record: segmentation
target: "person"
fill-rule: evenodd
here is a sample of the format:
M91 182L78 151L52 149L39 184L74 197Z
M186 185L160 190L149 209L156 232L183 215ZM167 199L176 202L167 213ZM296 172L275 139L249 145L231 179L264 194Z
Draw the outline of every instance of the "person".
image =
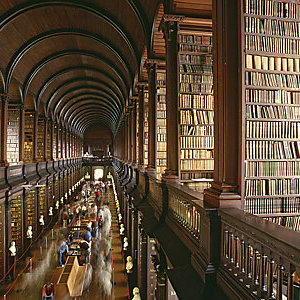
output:
M91 249L92 236L91 231L91 226L88 226L86 232L84 236L84 241L88 244L88 248L84 243L83 246L83 247L86 247L82 249L85 249L87 253L86 258L86 263L87 265L90 261Z
M64 267L64 265L62 261L63 255L63 253L67 252L69 250L68 247L68 246L65 240L61 241L61 242L59 246L58 253L59 266L62 267Z
M49 282L49 283L44 284L42 291L42 296L43 298L41 299L46 300L53 300L54 298L54 287L53 283Z
M86 255L85 256L85 264L86 264L90 263L90 259L91 251L90 246L92 245L85 240L82 240L80 243L80 248L84 250L85 250Z

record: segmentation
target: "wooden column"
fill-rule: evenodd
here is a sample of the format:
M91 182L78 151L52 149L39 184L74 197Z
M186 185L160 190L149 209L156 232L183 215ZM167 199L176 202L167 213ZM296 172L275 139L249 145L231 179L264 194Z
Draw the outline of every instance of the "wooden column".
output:
M131 108L129 108L127 118L127 131L128 145L127 143L128 162L131 163L132 161L132 154L131 156L132 152L131 149L132 145L131 132L131 110L132 112Z
M140 268L140 280L139 284L141 292L142 299L147 299L147 287L148 267L147 269L148 263L148 255L147 251L148 247L148 237L142 228L141 239L141 243L140 247L141 251L141 264L139 268Z
M215 107L214 108L214 139L215 143L214 162L214 180L211 187L205 191L204 198L205 203L217 207L241 207L241 201L238 188L239 184L239 159L240 155L239 148L239 131L241 128L241 108L239 98L239 70L241 66L239 64L239 55L238 12L238 1L222 0L220 1L213 1L213 38L213 58Z
M8 115L8 98L6 94L1 94L3 95L0 95L0 141L0 166L8 166L7 155L7 135Z
M137 146L137 114L136 103L136 99L134 99L133 102L133 106L131 116L131 134L132 152L132 164L135 165L137 161L137 150L136 152Z
M142 84L140 85L138 85L138 94L139 110L139 114L138 129L139 127L138 134L138 166L139 168L143 167L144 161L144 90L145 86Z
M56 159L59 160L60 158L59 151L59 147L60 133L59 124L57 124L56 129Z
M33 153L32 162L36 162L38 161L37 157L38 143L38 135L37 137L38 129L38 112L34 112L33 136Z
M46 116L44 119L44 143L43 156L44 156L43 160L46 161L47 161L47 152L48 138L47 140L48 132L48 119Z
M65 129L65 158L68 159L69 157L69 146L70 148L69 142L69 138L68 129Z
M167 135L167 167L163 176L165 178L174 179L178 178L179 164L179 152L178 129L178 125L180 121L178 110L178 40L178 21L181 21L180 17L164 15L161 25L164 35L166 50L166 121L167 125L166 129Z
M50 126L50 141L51 145L50 150L50 159L51 161L54 160L53 153L53 148L54 142L53 144L54 136L54 125L52 121L50 120L48 120L48 126Z
M20 110L20 119L19 136L19 164L22 164L24 160L24 143L25 135L24 137L25 119L25 112L24 105L20 105L19 112Z
M64 129L61 125L61 132L60 130L61 134L61 159L64 159L65 155L64 150L64 146L65 138Z
M148 122L148 164L147 169L150 170L155 170L156 168L156 146L157 142L156 135L157 130L156 129L156 73L156 67L157 67L156 63L148 59L146 63L148 74L149 99Z
M128 160L128 128L127 130L128 124L128 117L129 116L125 115L124 120L124 142L125 140L124 147L124 161L127 162Z

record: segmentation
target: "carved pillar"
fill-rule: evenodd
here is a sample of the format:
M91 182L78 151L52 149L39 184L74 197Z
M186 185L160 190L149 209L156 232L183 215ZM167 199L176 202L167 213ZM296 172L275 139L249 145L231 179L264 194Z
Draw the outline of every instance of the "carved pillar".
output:
M144 85L138 85L138 91L139 111L139 119L138 124L139 128L138 133L138 168L143 167L144 159L144 87L145 89Z
M132 111L130 107L128 110L127 119L127 137L128 141L127 148L128 162L130 163L132 162L132 158L131 153L132 155L131 147L132 147L131 130L131 114L132 116L131 111Z
M156 83L156 63L151 61L152 60L147 60L147 65L146 63L148 74L149 99L148 123L148 165L147 169L150 170L155 170L156 168L156 143L157 145L156 136L156 131L157 133L156 126Z
M51 142L50 149L50 159L51 161L54 160L53 154L53 150L54 142L53 144L54 136L54 123L50 120L48 120L48 126L50 126L50 144Z
M34 116L33 133L33 155L32 162L36 162L39 160L37 159L38 153L38 135L37 137L38 129L38 112L34 112Z
M127 162L128 160L128 127L127 129L128 125L128 119L127 115L125 115L124 120L124 142L125 140L124 147L124 161Z
M61 125L61 159L64 159L65 157L65 150L64 152L65 148L64 150L65 140L65 132L63 127Z
M20 120L19 137L19 163L22 164L24 160L24 141L25 137L24 137L25 119L25 112L24 105L20 105Z
M166 50L166 102L167 144L167 168L163 176L166 178L178 178L179 162L178 128L179 121L178 112L178 40L178 22L180 18L165 15L163 19L162 28L164 35Z
M0 148L0 166L6 166L8 165L7 156L7 135L8 115L8 99L7 95L3 94L1 95L0 96Z
M239 184L239 150L240 144L239 137L241 109L239 98L239 72L240 68L239 61L239 37L238 30L239 26L238 19L238 2L226 0L220 1L213 1L213 19L219 22L213 22L213 58L215 107L214 108L214 139L215 143L214 156L214 180L209 189L205 191L204 197L204 201L211 206L218 207L241 207L241 199L238 188Z

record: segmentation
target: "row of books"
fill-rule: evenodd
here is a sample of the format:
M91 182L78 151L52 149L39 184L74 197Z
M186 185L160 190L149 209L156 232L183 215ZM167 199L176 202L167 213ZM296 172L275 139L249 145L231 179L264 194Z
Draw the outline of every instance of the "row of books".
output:
M299 195L300 178L281 178L275 179L253 179L245 181L245 196L262 196L290 195L295 194Z
M266 35L273 35L291 37L299 37L300 33L300 23L296 21L295 22L291 21L286 21L278 19L255 18L253 17L245 17L245 31L249 33L256 33Z
M254 72L250 71L245 73L245 84L247 85L262 86L266 86L284 88L298 89L300 86L300 75L292 74L282 74L266 73Z
M205 181L203 182L185 182L184 185L187 186L192 189L199 192L199 193L203 193L205 189L209 188L210 186L210 181L205 182Z
M194 159L196 160L180 160L180 166L181 170L210 170L214 168L214 161L212 160L198 160Z
M295 119L295 120L299 119L300 115L300 106L293 106L275 105L277 106L269 105L257 105L259 104L252 105L248 105L250 104L246 105L246 118L257 118L278 119Z
M294 2L279 1L267 0L245 0L245 13L251 14L260 15L272 16L282 18L292 18L299 19L300 15L300 5Z
M213 77L212 75L194 74L180 74L180 82L195 83L202 84L204 83L209 84L213 84Z
M178 37L179 44L180 43L198 44L207 45L212 45L212 36L204 35L194 35L180 34Z
M272 56L267 56L255 55L247 54L246 57L246 68L250 69L265 70L274 71L291 72L295 72L299 73L300 69L300 59L298 58L291 58Z
M156 161L158 166L166 166L166 159L157 159Z
M199 65L191 64L180 64L179 68L180 72L197 73L201 72L212 73L212 66Z
M19 110L9 108L8 111L8 116L7 137L7 161L12 165L17 164L19 160L19 127L20 123L19 114L20 116Z
M300 122L278 121L246 121L246 138L251 139L300 139Z
M157 109L157 118L164 118L165 120L166 116L166 110L159 109L158 111Z
M213 95L187 94L180 94L179 97L179 107L182 108L187 108L206 109L213 109Z
M265 217L264 219L282 226L293 230L296 231L300 231L300 216L280 216L276 217Z
M245 93L246 99L245 97L246 102L262 103L279 104L289 104L300 105L300 93L296 91L276 90L264 90L250 89L246 89Z
M185 148L204 149L213 149L214 141L213 137L207 137L189 136L181 136L180 139L180 144L181 148Z
M165 142L166 140L166 134L159 134L158 132L157 137L157 141L160 142Z
M300 40L285 38L265 36L251 35L246 35L245 38L245 49L249 51L275 52L275 53L286 54L294 55L294 54L298 55L300 52Z
M207 181L211 181L213 178L213 172L210 172L205 171L201 172L182 172L181 175L181 180L192 180Z
M182 81L179 85L179 92L190 93L188 92L197 93L212 93L213 91L213 85L211 84L206 84L188 83L182 83Z
M22 196L17 196L16 198L12 199L11 204L11 230L12 240L15 241L17 250L17 254L18 254L22 253L20 251L22 247L22 219L23 221L22 214L23 213L22 206Z
M209 125L210 123L212 126L213 122L213 111L211 110L200 110L192 109L187 110L181 109L180 112L180 124L196 125L201 124L205 124Z
M250 213L255 214L263 214L284 213L288 212L291 213L295 213L299 212L300 208L300 198L298 197L280 197L270 198L266 197L268 198L258 198L260 199L247 198L245 199L245 203L244 210Z
M296 159L300 158L299 151L299 146L298 142L282 141L273 141L265 140L259 141L251 140L246 140L246 160L253 159Z
M205 125L201 126L197 125L180 125L180 135L193 136L213 136L214 131L213 126L214 125Z
M166 150L167 145L166 142L157 142L157 152L166 152L167 148ZM166 156L166 154L165 154L163 158L167 157Z
M179 51L182 52L194 52L199 54L200 53L211 53L212 50L211 45L191 44L180 44L179 47Z
M211 66L211 68L213 64L212 55L210 54L203 54L199 55L185 54L180 54L179 57L179 63L182 64L196 64L200 66L202 65L207 66Z
M180 158L183 159L213 159L213 152L212 150L190 149L181 149L180 152Z
M252 177L292 177L299 176L300 178L300 161L247 161L245 165L245 175L247 178Z

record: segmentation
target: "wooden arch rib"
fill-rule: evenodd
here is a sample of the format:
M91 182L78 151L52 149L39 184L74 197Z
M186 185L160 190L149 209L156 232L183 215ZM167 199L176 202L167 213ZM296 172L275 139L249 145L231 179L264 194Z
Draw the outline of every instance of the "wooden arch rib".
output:
M123 39L125 43L129 48L138 66L139 58L139 54L134 42L129 34L122 24L121 24L111 15L106 11L95 5L81 1L61 0L49 0L41 1L37 0L35 1L28 1L16 6L5 13L0 19L0 31L7 25L11 22L16 18L20 16L29 11L40 8L51 6L67 6L84 10L106 21L110 26L116 30ZM139 24L142 26L144 24Z
M106 40L102 37L100 35L85 31L81 30L69 29L57 29L55 30L48 31L34 37L22 45L15 53L8 64L5 74L6 81L5 85L7 89L8 88L14 71L17 65L25 54L29 52L31 48L35 46L39 43L47 39L58 36L65 35L81 36L92 39L96 41L111 51L111 52L117 59L125 69L132 81L134 76L133 71L130 67L129 63L123 55L121 55L119 51L110 45L110 42Z
M43 94L47 88L51 85L52 82L60 76L66 74L66 73L75 71L79 70L83 70L92 71L103 75L106 76L115 87L122 95L123 101L125 103L126 96L126 92L121 87L107 72L101 70L101 69L96 68L89 66L81 65L79 66L73 66L66 68L63 69L58 72L53 74L43 82L43 83L37 94L37 107L38 107L41 101ZM120 77L117 78L125 85L122 87L126 87L125 83L124 83Z
M101 61L105 62L106 60L108 63L108 67L111 66L111 69L115 72L125 81L126 81L122 74L118 68L118 67L113 64L113 62L109 61L105 58L98 54L94 52L90 51L74 49L68 49L70 50L65 50L54 53L48 56L35 65L28 74L24 82L23 87L23 96L25 101L26 97L30 84L33 79L37 74L43 67L57 58L64 57L64 56L77 54L81 55L90 56L96 58ZM130 89L130 83L128 83L127 88Z

